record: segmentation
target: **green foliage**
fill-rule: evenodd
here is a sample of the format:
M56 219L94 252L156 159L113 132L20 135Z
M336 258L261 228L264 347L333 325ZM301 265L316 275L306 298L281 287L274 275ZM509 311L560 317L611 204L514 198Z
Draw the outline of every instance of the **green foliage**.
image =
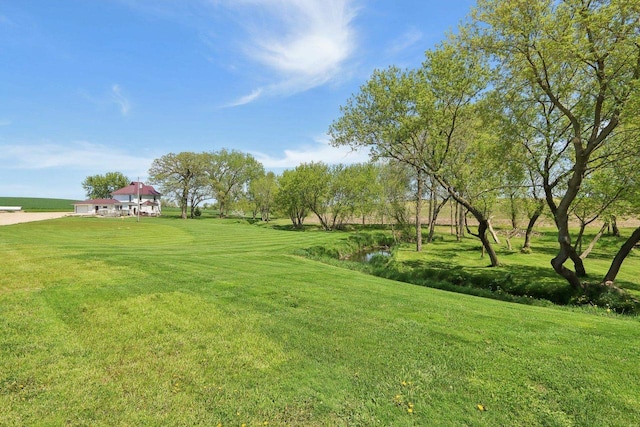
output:
M223 149L216 152L210 153L206 171L208 175L209 183L213 191L213 195L217 202L221 217L228 215L236 202L245 195L245 192L251 181L264 175L264 169L261 163L256 160L252 155L235 150L230 150Z
M638 34L640 30L640 9L637 3L624 0L586 2L576 1L546 1L531 3L514 0L480 0L474 12L474 22L464 31L470 45L490 56L495 66L495 86L500 97L506 100L504 109L521 135L523 149L545 190L547 202L558 229L559 251L552 261L555 271L577 289L582 288L581 279L587 273L573 246L568 223L571 211L583 210L582 214L593 216L603 205L603 201L584 197L588 184L582 181L595 169L607 164L615 164L637 152L638 115L640 98L640 52L638 48ZM604 202L616 197L615 190L608 189ZM564 265L570 258L575 272ZM637 170L638 155L633 155L633 161ZM607 274L607 282L616 276Z
M112 197L111 194L115 191L130 184L130 180L120 172L107 172L106 174L89 176L82 182L82 186L86 192L86 196L90 199L108 199Z
M263 221L269 221L272 212L275 208L275 199L278 189L278 184L276 175L272 172L268 172L255 178L250 181L247 196L253 208L254 216L259 212Z
M182 219L187 219L187 210L189 205L193 209L202 201L211 196L208 186L208 180L205 173L210 156L206 153L181 152L177 154L170 153L154 160L149 170L149 180L153 183L159 185L164 195L175 197L181 210Z
M296 170L285 170L278 179L278 184L279 188L274 199L279 211L289 217L294 227L302 229L304 221L307 217L308 207L304 197L304 187L305 183L301 174L297 173L297 167Z

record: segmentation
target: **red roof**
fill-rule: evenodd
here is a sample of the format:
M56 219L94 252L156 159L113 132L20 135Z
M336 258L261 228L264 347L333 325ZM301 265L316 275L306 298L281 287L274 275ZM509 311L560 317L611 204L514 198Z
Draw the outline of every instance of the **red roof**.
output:
M107 205L122 204L122 202L114 199L91 199L83 201L74 203L74 205L88 205L86 204L95 205Z
M141 182L132 182L127 186L112 192L112 196L119 195L138 195L138 194L146 196L161 196L161 194L152 187Z

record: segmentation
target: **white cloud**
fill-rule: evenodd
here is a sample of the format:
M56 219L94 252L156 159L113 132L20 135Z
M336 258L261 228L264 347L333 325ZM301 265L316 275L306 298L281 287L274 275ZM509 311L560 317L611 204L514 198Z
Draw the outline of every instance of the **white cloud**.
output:
M356 49L356 33L352 26L352 22L356 15L356 9L353 5L353 0L235 0L228 6L239 10L238 19L249 35L249 39L243 42L244 52L249 60L263 65L274 74L274 81L259 90L264 94L271 95L293 94L319 86L340 77L348 60Z
M0 167L8 169L25 169L32 170L55 169L74 169L85 170L92 174L116 170L128 174L138 174L142 172L145 175L154 158L135 155L102 145L81 141L68 144L45 143L15 144L0 145Z
M415 27L411 27L397 38L390 43L386 50L388 54L394 55L402 52L420 42L424 37L423 33Z
M225 107L234 107L244 105L250 103L254 101L260 97L263 91L264 90L260 88L253 91L253 92L248 95L242 97L226 105Z
M323 162L327 164L349 164L366 162L369 160L368 151L362 150L354 151L350 148L346 147L332 147L326 137L316 139L315 144L301 147L297 149L284 150L283 156L279 157L275 157L259 152L252 152L251 154L268 169L293 168L303 163L318 162Z
M113 84L111 90L112 88L111 94L112 100L118 105L123 116L127 116L130 110L131 106L129 100L122 94L122 89L119 84Z

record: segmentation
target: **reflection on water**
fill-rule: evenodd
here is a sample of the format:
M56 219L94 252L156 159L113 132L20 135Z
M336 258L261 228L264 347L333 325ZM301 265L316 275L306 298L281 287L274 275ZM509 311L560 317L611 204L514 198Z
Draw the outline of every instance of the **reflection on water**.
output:
M370 262L373 257L378 256L382 256L387 257L391 256L391 251L388 249L382 249L376 248L378 249L372 249L367 251L363 251L352 254L349 258L351 261L367 263Z

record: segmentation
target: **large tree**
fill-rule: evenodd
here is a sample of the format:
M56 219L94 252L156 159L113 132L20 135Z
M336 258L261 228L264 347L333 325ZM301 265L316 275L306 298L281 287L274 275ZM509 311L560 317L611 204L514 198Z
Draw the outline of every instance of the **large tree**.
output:
M206 168L208 164L208 153L181 152L177 154L170 153L154 160L149 170L149 178L152 183L160 185L164 194L173 194L176 198L181 209L181 217L186 220L189 203L191 204L192 214L197 204L208 197L208 181L205 174Z
M392 158L411 166L416 172L416 215L418 247L420 251L421 234L419 224L424 179L428 177L443 188L477 220L478 228L476 235L489 255L492 267L499 265L497 255L486 235L490 228L489 215L492 201L503 183L502 148L490 134L484 131L477 103L478 97L487 84L487 71L481 57L451 39L429 52L421 70L402 71L394 67L384 71L376 71L367 84L341 108L342 116L331 125L329 132L335 145L368 146L373 154L385 158Z
M421 252L422 246L421 213L424 193L424 173L419 162L429 145L429 134L421 120L419 111L420 105L428 105L429 101L425 99L428 95L420 81L420 74L411 70L402 70L396 67L390 67L385 70L375 70L368 82L361 87L359 92L346 101L346 105L341 107L341 117L333 122L329 130L333 145L349 145L355 147L368 147L373 159L394 159L410 167L415 185L414 199L415 207L415 222L416 250Z
M547 203L557 225L559 249L550 264L576 291L586 287L581 279L586 273L583 263L573 245L569 225L571 208L579 194L585 176L605 152L607 156L624 153L624 138L612 138L623 124L627 131L637 123L640 100L639 94L640 64L640 2L624 0L598 1L590 0L540 1L504 0L480 0L475 11L474 43L492 55L500 85L513 92L539 117L546 118L547 131L534 140L540 142L543 152L531 148L531 156L544 159L541 170ZM570 258L574 263L574 271L565 265ZM527 121L532 117L529 113L522 116ZM607 147L611 144L623 144L616 147Z
M246 191L250 182L254 179L264 175L264 169L262 164L249 154L234 150L230 150L223 149L216 152L210 153L209 162L206 169L212 190L220 211L220 217L226 216L232 206Z
M103 175L98 174L86 177L82 184L88 198L95 199L101 199L112 198L111 194L115 191L128 185L131 181L125 175L120 172L108 172Z

